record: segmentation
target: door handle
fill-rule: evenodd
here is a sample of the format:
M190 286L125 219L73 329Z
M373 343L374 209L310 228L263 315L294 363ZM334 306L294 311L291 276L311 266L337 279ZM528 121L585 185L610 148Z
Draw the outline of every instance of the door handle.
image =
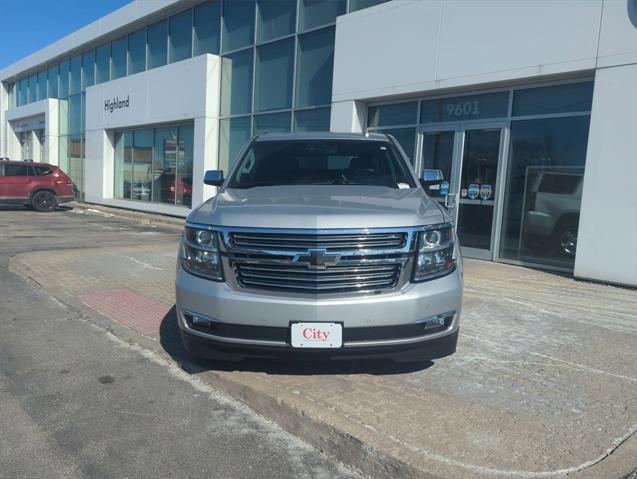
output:
M448 194L445 198L445 207L450 208L452 208L456 206L456 195L454 194Z

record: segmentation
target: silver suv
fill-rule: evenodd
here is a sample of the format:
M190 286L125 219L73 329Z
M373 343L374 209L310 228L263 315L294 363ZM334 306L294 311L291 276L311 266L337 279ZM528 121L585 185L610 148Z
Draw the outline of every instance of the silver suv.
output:
M238 360L244 357L347 358L391 357L397 361L422 361L446 356L455 352L462 304L463 272L457 237L447 213L422 189L440 181L417 178L399 144L390 136L323 133L290 133L259 135L245 146L226 180L221 171L207 171L203 182L219 187L218 194L195 209L187 218L177 265L176 298L179 327L186 348L191 355L226 360Z

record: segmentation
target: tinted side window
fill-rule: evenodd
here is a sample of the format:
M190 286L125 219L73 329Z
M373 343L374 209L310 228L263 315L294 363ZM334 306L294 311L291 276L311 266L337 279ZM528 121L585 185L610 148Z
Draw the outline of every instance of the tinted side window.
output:
M555 174L544 174L538 189L538 191L546 193L563 194L573 194L575 191L582 176L573 175Z
M35 172L36 176L46 176L52 174L53 171L50 167L46 166L35 166Z
M4 176L34 176L33 174L32 167L28 165L22 165L8 164L4 166Z

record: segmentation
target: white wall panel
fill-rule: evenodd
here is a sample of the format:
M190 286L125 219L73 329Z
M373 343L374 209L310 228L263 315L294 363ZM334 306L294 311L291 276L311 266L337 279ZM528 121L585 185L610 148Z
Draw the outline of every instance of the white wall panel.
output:
M340 17L337 21L333 101L364 99L426 91L594 69L595 65L602 7L601 0L574 1L570 0L539 1L533 0L456 0L452 1L432 0L396 0Z
M125 77L86 88L86 130L116 128L209 116L218 117L217 101L211 101L218 93L218 57L211 55L205 55ZM123 108L110 110L105 108L105 102L116 98L123 100L129 99L129 105Z
M507 1L495 0L455 0L443 2L437 80L474 76L509 71L512 77L518 76L516 70L531 69L531 74L542 75L548 66L553 74L556 65L562 65L561 71L588 68L594 68L602 0L573 1L569 0L556 0L548 1L526 0Z
M366 104L364 102L348 101L344 101L342 102L337 102L332 104L331 115L330 131L335 132L354 132L359 133L363 132L365 125Z
M603 9L598 56L598 67L603 67L622 64L637 63L637 0L606 0L603 5Z
M575 271L577 277L637 286L637 64L597 70L596 74L579 229Z
M46 157L41 160L55 165L59 164L58 156L59 114L59 101L56 99L45 99L5 111L5 118L4 127L6 128L7 144L6 154L12 159L20 159L21 147L10 123L35 117L44 116L45 129Z
M401 93L410 89L420 89L423 83L433 82L435 78L436 58L441 8L441 1L397 0L339 17L337 21L333 87L333 101L361 98L371 95L388 95Z
M186 121L194 121L193 182L193 206L197 205L212 195L215 191L202 186L203 170L217 168L218 136L217 132L219 87L219 57L212 55L203 55L119 79L86 88L86 159L85 164L86 176L86 201L182 215L189 211L184 208L156 204L150 206L137 202L113 199L113 130ZM128 106L111 110L105 107L105 102L117 100L128 101Z

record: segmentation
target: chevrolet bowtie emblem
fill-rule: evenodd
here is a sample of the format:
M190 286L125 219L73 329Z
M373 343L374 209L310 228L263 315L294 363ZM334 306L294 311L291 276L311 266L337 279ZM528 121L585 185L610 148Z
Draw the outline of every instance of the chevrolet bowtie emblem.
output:
M324 269L328 266L332 266L337 264L340 262L341 256L337 255L328 254L325 249L309 249L306 254L297 255L294 260L299 263L307 264L309 268L316 269Z

